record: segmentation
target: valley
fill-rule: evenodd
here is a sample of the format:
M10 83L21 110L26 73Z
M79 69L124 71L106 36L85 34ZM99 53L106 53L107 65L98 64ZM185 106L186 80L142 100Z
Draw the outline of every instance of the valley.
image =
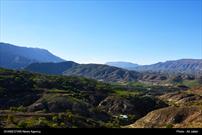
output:
M81 77L54 75L47 75L35 73L31 73L26 71L17 71L0 68L0 75L0 127L5 128L41 128L45 127L54 128L96 128L100 127L109 128L135 128L139 127L143 128L148 127L160 127L164 128L179 127L201 127L202 98L201 92L202 86L194 87L191 88L187 86L186 88L175 85L169 86L160 86L152 85L136 82L126 84L120 83L107 83ZM178 116L179 114L180 120L176 122L171 120ZM187 125L191 118L191 125ZM172 113L168 113L170 109ZM156 118L158 114L159 119Z

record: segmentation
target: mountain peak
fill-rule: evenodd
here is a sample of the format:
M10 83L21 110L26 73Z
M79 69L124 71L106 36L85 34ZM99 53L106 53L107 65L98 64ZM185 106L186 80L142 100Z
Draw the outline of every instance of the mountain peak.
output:
M27 66L32 63L39 62L61 62L66 61L54 55L47 50L38 48L34 48L24 47L14 45L7 43L0 42L0 63L1 67L14 69L18 69L23 68Z

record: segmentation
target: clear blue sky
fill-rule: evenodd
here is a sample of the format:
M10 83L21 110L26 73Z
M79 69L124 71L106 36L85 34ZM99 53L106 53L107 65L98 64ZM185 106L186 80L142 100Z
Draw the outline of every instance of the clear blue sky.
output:
M82 63L104 63L110 61L128 61L140 64L149 64L161 61L172 60L186 58L202 58L202 0L102 0L95 1L91 0L72 0L68 1L64 0L0 0L0 41L23 46L44 48L61 57L67 60L71 60Z

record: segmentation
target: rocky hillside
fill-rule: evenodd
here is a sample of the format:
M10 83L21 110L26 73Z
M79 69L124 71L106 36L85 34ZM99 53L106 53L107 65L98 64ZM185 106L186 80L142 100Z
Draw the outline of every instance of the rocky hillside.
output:
M164 108L155 110L149 113L144 117L136 121L135 123L128 126L126 127L133 128L181 128L185 128L183 127L190 128L201 128L202 126L202 102L201 87L197 87L184 91L172 92L159 96L159 100L160 99L170 105L169 106Z
M170 107L169 107L153 111L148 114L144 117L138 120L133 124L128 126L130 128L185 128L183 127L190 128L201 128L202 126L202 112L201 114L202 109L199 107L177 107L172 106Z

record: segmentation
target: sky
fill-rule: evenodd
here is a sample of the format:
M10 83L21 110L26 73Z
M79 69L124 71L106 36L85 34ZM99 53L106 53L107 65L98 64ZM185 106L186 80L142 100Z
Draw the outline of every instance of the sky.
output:
M202 59L202 0L101 0L56 0L0 0L0 42L5 42L21 46L43 48L48 50L59 57L81 63L103 63L111 61L126 61L141 64L150 64L162 61L189 58Z

